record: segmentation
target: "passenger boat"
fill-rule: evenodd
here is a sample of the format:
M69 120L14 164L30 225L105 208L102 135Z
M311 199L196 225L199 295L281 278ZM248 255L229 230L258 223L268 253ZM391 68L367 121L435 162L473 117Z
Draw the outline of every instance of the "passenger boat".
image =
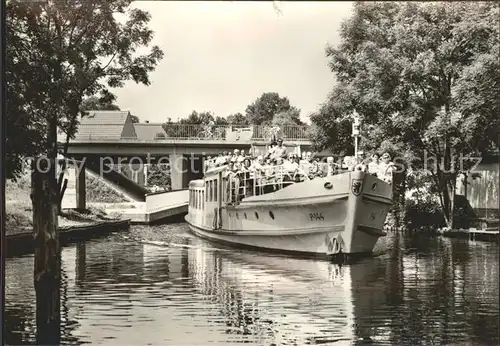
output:
M318 177L298 182L288 181L274 182L272 189L267 188L269 184L258 179L250 179L250 185L245 177L238 177L231 173L226 165L207 171L202 179L191 181L189 185L189 208L185 219L193 233L198 236L212 241L285 253L302 255L327 256L343 254L371 254L378 238L386 235L383 229L386 217L392 205L392 186L373 175L362 171L346 171L326 177Z

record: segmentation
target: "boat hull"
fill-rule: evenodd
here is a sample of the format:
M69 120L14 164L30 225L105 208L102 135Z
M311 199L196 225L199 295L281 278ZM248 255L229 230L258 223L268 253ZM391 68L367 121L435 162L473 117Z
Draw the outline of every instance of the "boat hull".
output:
M340 175L316 179L287 187L281 190L261 196L255 196L244 200L236 206L227 205L220 209L220 227L213 227L215 214L209 211L205 214L188 213L185 218L192 232L197 236L216 242L283 253L302 255L327 256L342 254L366 254L371 253L378 239L385 234L382 229L392 202L392 191L391 186L372 176L361 172L351 172Z

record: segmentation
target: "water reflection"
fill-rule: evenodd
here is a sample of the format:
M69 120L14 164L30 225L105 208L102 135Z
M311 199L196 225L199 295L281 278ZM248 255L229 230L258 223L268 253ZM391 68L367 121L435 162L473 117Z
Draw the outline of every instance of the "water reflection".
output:
M216 247L189 235L182 224L152 228L137 228L126 237L117 235L64 248L62 255L63 271L61 293L63 343L171 345L229 344L247 342L262 345L298 345L328 343L355 344L370 340L376 344L437 344L471 342L475 344L498 344L498 245L437 238L413 237L391 234L382 244L383 249L377 256L352 265L340 266L322 261L302 260ZM34 342L34 296L32 280L33 256L7 259L6 268L6 340L8 344L28 344Z

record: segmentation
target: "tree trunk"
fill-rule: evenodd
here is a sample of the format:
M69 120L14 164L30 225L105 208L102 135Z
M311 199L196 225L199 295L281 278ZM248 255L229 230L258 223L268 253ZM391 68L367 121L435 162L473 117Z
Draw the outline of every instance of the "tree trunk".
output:
M392 209L392 212L395 224L393 226L399 227L403 226L405 218L405 204L406 182L406 170L402 171L404 172L399 172L393 173L393 186L394 206Z
M456 181L456 177L455 175L445 178L446 180L442 182L441 188L442 202L442 206L447 227L453 229L455 225L454 219L455 207Z
M36 303L37 345L60 345L60 253L58 227L58 199L56 175L56 167L57 163L55 158L41 157L33 161L32 172L32 191L31 196L33 208L33 229L35 260L34 267L34 285L36 293Z

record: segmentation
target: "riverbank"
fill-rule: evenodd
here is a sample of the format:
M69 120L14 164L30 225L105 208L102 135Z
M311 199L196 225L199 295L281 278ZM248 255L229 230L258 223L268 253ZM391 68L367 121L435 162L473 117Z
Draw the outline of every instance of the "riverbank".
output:
M32 251L33 233L33 216L32 203L30 197L30 188L25 178L17 182L6 181L6 189L5 193L6 203L6 219L5 223L6 237L6 255L9 256L27 253ZM128 229L131 221L119 213L106 213L102 207L90 206L88 210L78 211L69 209L63 210L62 214L58 218L58 224L60 235L60 242L63 244L103 235L118 230Z
M30 189L28 184L24 181L20 181L16 183L7 180L5 193L6 205L6 222L5 227L7 235L27 232L26 229L31 229L33 225L32 216L32 202L30 198ZM103 221L115 221L120 219L120 213L115 213L107 214L101 207L90 206L88 210L80 212L73 210L63 210L63 215L59 215L58 222L59 227L84 226Z

